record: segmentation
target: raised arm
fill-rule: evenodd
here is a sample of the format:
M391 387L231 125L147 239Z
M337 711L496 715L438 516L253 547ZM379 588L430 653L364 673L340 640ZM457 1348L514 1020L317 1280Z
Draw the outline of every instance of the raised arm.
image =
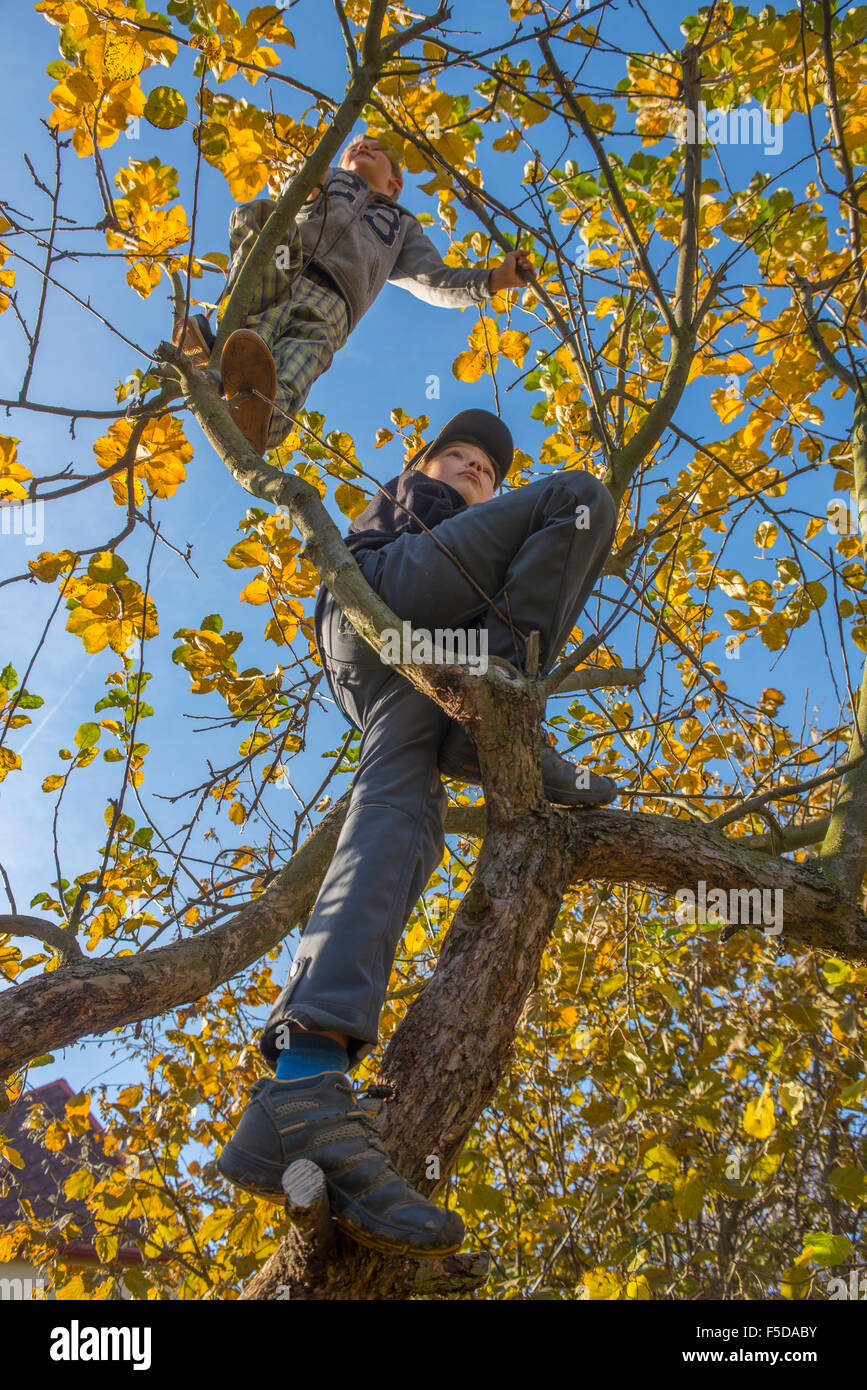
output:
M491 272L486 269L463 269L446 266L437 248L421 229L414 218L408 230L401 252L388 279L423 300L440 307L461 307L488 299L493 291L490 287Z

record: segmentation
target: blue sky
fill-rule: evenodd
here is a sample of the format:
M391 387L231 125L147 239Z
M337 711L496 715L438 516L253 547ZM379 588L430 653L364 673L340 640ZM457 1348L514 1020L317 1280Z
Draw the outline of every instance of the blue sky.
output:
M151 745L142 796L171 795L204 780L206 756L217 764L235 757L241 733L196 734L205 716L224 713L217 697L190 696L188 675L170 661L177 627L197 627L205 614L220 611L227 627L245 632L242 665L271 670L283 654L262 638L263 610L239 604L238 591L254 572L229 570L223 563L251 498L236 485L190 418L185 427L195 450L187 482L170 502L155 504L166 538L181 551L191 543L194 575L171 550L156 548L152 591L160 613L160 634L147 648L148 698L158 714L141 727L140 737ZM327 428L349 430L364 466L383 482L400 470L401 443L374 452L373 440L394 407L431 416L431 433L452 414L471 405L496 409L491 378L470 387L455 381L450 367L476 320L475 310L446 313L388 285L305 403L327 415ZM12 745L23 755L24 771L10 775L0 790L0 844L21 911L52 880L51 822L54 800L39 789L45 776L63 769L57 755L105 692L104 677L120 663L110 650L88 658L78 638L65 634L62 608L28 685L46 701ZM5 150L2 195L16 209L44 219L47 199L34 188L23 154L47 183L53 174L53 146L39 122L51 113L46 65L58 58L57 30L20 0L0 10L0 40L22 60L6 67L0 98ZM29 394L31 400L110 409L115 387L144 359L61 291L48 289L46 326ZM125 284L122 259L64 261L57 274L147 352L169 333L166 281L144 302ZM21 572L39 551L93 545L120 530L123 514L102 487L45 507L45 534L34 547L14 535L1 536L4 574ZM95 468L91 445L106 426L80 420L72 440L65 420L17 411L0 423L0 432L20 438L19 457L35 474ZM769 682L789 691L792 704L822 707L822 723L832 721L832 693L820 663L806 676L803 639L774 666L774 657L754 639L747 660L728 663L724 673L738 695L754 700ZM62 865L68 879L97 865L106 799L116 791L115 769L98 759L78 776L61 819ZM285 68L336 94L343 88L345 56L333 13L313 0L302 0L287 16L298 50L284 50ZM0 667L10 660L21 675L56 598L56 586L26 583L3 589ZM103 153L109 179L130 160L157 156L179 169L181 198L189 213L195 158L188 128L162 134L141 122L139 140L120 139ZM225 250L232 200L222 173L202 163L197 250ZM291 766L301 796L318 785L327 764L319 754L335 747L347 730L338 713L313 716L309 752ZM69 151L64 156L63 209L88 226L102 217L91 163ZM81 1087L111 1062L106 1044L83 1043L56 1053L56 1064L32 1073L33 1085L61 1075ZM501 382L502 411L519 446L532 455L551 429L528 418L533 399L518 387L506 396ZM457 29L480 28L486 40L509 36L507 5L455 0L452 24ZM17 397L22 373L22 334L9 311L0 320L0 397ZM707 399L715 381L694 383L677 419L710 442L726 435ZM520 195L521 155L484 166L487 185L506 202ZM172 69L152 68L144 77L145 90L167 81L192 95L189 56L181 52ZM819 485L803 480L786 501L823 515L830 488L827 472ZM753 578L763 574L749 526L725 560ZM142 527L119 551L140 580L151 537ZM761 151L729 151L732 176L742 188L761 161ZM682 9L667 2L654 7L654 21L673 43ZM257 826L230 827L223 816L218 823L223 846L257 840ZM593 81L612 86L624 72L620 60L605 59L593 71ZM408 175L401 201L416 211L436 209ZM233 79L221 88L263 105L267 89ZM18 265L18 281L31 316L38 286L35 275ZM780 164L788 164L803 134L801 118L792 118ZM101 234L82 233L69 243L88 251L105 246ZM153 801L157 821L173 829L183 816ZM845 412L830 401L825 429L845 428ZM301 103L275 88L275 104L298 116ZM592 157L581 149L553 152L591 169ZM108 1078L124 1085L139 1075L121 1062ZM432 374L440 378L440 400L429 400L425 389ZM426 229L444 253L449 236L437 225ZM275 814L291 792L271 791L268 802ZM805 169L790 180L797 197L811 173ZM625 3L617 11L630 27L637 13ZM347 522L332 503L330 512L345 533ZM288 945L274 971L279 976L291 953ZM529 44L525 53L537 68L539 51ZM217 276L207 282L214 298Z

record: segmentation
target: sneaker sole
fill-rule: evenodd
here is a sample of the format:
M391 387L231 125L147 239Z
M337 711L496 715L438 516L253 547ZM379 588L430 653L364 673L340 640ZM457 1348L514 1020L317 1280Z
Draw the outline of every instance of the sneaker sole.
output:
M464 1240L436 1248L420 1248L406 1242L394 1243L373 1236L359 1227L349 1217L337 1215L332 1209L332 1218L337 1226L357 1242L385 1255L406 1255L416 1259L437 1258L457 1252Z
M264 340L252 330L240 329L230 335L224 346L221 358L221 375L225 397L230 398L244 390L255 390L261 394L239 403L229 410L233 420L256 453L262 456L267 452L267 440L277 386L277 374L273 358Z
M277 1204L283 1204L286 1198L281 1186L279 1192L272 1186L265 1185L255 1172L246 1167L233 1168L227 1163L223 1162L223 1154L216 1161L216 1169L226 1181L259 1198Z
M545 791L546 797L552 804L572 808L582 808L589 809L607 805L618 798L619 790L610 795L602 796L595 796L589 792L579 799L578 795L569 796L568 800L566 794L561 792L550 792Z
M331 1188L326 1178L331 1216L336 1226L350 1236L357 1242L385 1255L405 1255L417 1258L438 1258L458 1251L463 1240L434 1248L420 1248L407 1241L393 1241L372 1235L354 1221L351 1216L337 1212L331 1199ZM248 1193L275 1205L284 1205L286 1200L282 1187L278 1195L274 1189L257 1185L257 1175L246 1170L232 1171L218 1159L216 1163L217 1170L226 1181Z

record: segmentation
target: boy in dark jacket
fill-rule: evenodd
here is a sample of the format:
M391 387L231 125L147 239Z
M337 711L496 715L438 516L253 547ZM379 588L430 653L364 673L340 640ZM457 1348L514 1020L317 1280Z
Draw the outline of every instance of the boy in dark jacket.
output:
M314 610L317 645L337 706L362 733L349 808L334 853L281 995L268 1018L259 1047L277 1077L258 1081L235 1134L217 1162L225 1178L267 1199L282 1201L281 1173L295 1158L311 1158L325 1173L335 1221L362 1242L381 1250L434 1257L457 1249L463 1237L462 1221L412 1190L390 1163L345 1074L377 1046L378 1023L397 946L409 918L443 852L447 800L440 774L476 782L480 776L473 746L463 728L368 647L322 584ZM615 508L607 489L587 472L563 472L493 498L513 463L512 437L505 424L485 410L467 410L450 420L431 444L414 455L350 527L346 542L365 577L395 614L415 629L478 629L486 634L488 651L524 667L526 634L540 630L540 671L551 671L601 570L615 534ZM614 784L561 757L543 740L541 758L544 791L557 805L603 805L617 794Z
M458 307L480 303L501 290L526 285L530 264L524 252L511 252L493 270L449 268L412 213L396 201L402 187L402 172L373 136L367 135L353 139L342 154L338 168L330 168L299 214L288 245L282 247L263 275L244 327L228 337L221 358L222 389L227 398L250 388L261 394L236 404L231 413L248 441L260 454L282 442L316 379L328 369L333 358L388 279L435 306ZM223 299L230 295L244 262L275 205L267 197L238 206L230 220L231 265ZM189 321L183 348L199 366L207 362L214 339L205 315L196 315Z

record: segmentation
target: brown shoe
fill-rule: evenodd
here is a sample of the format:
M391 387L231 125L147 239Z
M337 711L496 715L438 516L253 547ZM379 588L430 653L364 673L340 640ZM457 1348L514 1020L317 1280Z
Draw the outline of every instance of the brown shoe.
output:
M261 456L266 452L269 428L277 386L276 366L267 344L259 334L249 329L239 329L230 335L224 345L221 358L221 373L224 396L229 399L240 391L259 391L231 408L232 418L253 449Z
M174 346L181 346L182 352L191 359L194 366L201 368L208 364L214 342L214 335L204 314L189 316L181 344L183 324L178 324L173 335Z

